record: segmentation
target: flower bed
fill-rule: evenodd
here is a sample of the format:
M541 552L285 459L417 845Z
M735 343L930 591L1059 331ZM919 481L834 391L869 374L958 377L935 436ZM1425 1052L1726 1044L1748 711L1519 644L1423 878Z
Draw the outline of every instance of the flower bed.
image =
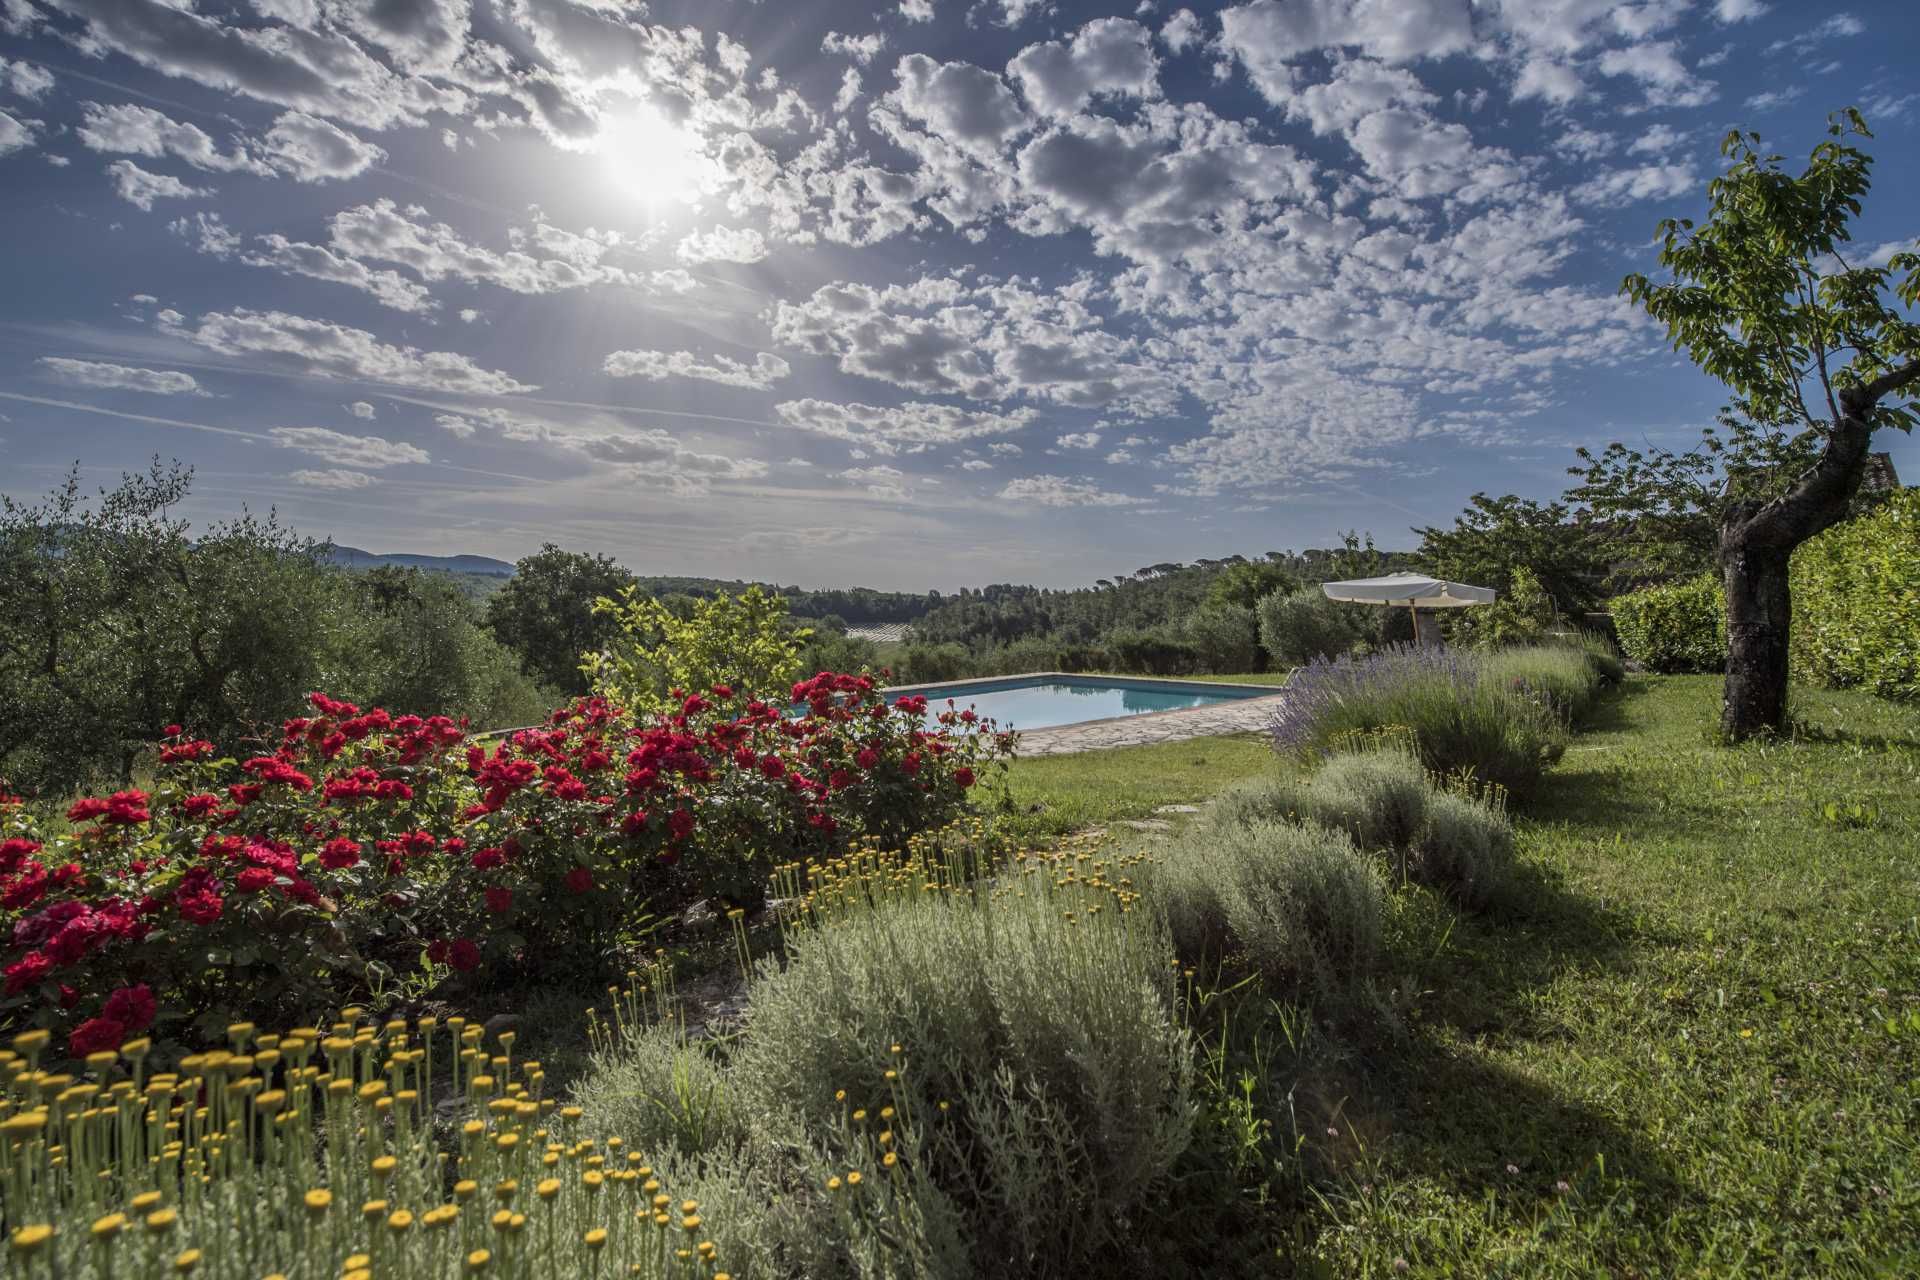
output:
M738 903L757 898L773 865L797 857L822 857L867 834L892 843L950 820L984 770L1010 753L1013 737L953 709L927 729L924 697L887 701L866 677L822 674L791 689L800 714L723 686L678 698L674 712L637 724L608 702L588 698L557 710L546 725L482 743L447 718L394 717L314 694L312 716L287 721L274 751L242 760L215 757L213 745L174 733L160 746L154 784L73 804L69 834L46 836L20 802L0 799L0 1021L60 1029L73 1053L111 1046L156 1024L176 1033L199 1012L201 1039L247 1011L318 1011L343 996L403 979L426 987L452 974L554 962L553 938L583 939L594 962L644 918L710 894Z

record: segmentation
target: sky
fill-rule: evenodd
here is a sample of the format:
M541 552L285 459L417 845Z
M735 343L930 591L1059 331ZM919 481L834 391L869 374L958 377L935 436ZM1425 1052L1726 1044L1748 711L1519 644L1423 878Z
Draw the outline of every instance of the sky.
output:
M1349 528L1404 548L1479 491L1558 495L1577 444L1686 444L1727 398L1617 292L1627 271L1654 271L1657 221L1700 213L1727 129L1751 128L1796 162L1821 140L1828 111L1857 104L1875 131L1876 186L1855 229L1860 258L1880 261L1920 238L1920 27L1912 0L1829 6L1790 0L1261 0L1226 7L996 0L0 0L0 494L33 499L78 462L92 485L159 456L194 466L193 520L272 510L297 530L370 550L522 557L547 542L610 554L637 571L920 590L1010 580L1069 586L1155 562L1330 545ZM1883 438L1908 482L1920 481L1920 447Z

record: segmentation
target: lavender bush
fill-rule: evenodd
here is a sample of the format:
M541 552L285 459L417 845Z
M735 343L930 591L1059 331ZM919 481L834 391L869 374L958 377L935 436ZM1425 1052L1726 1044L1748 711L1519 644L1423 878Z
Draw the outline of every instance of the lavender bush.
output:
M1356 735L1404 728L1423 765L1438 776L1470 776L1476 784L1499 786L1516 800L1524 800L1565 749L1569 732L1566 718L1540 672L1598 683L1590 665L1577 650L1547 647L1488 654L1401 645L1360 657L1350 655L1313 661L1296 672L1269 727L1277 751L1317 756Z

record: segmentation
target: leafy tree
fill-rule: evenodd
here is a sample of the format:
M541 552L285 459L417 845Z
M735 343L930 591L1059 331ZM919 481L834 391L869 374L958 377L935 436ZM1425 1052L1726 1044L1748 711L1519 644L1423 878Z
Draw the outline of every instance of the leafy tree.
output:
M498 642L468 600L460 584L446 574L385 566L347 576L365 605L356 612L351 644L354 657L351 683L335 687L362 703L425 715L445 713L468 718L477 728L502 728L540 720L552 702L522 671L517 657Z
M1234 606L1250 608L1275 591L1292 592L1300 586L1299 580L1283 566L1272 561L1258 562L1242 561L1231 565L1215 576L1207 588L1206 603L1210 606Z
M1562 612L1577 613L1594 607L1605 568L1591 529L1573 521L1565 503L1542 503L1512 495L1495 498L1478 492L1451 529L1422 528L1422 558L1431 574L1449 580L1494 588L1504 596L1513 589L1515 571L1526 568Z
M603 597L594 602L595 611L615 621L619 633L604 649L591 655L587 665L595 690L640 713L664 710L672 704L671 691L700 692L718 684L770 700L784 698L799 672L801 648L813 633L788 625L786 603L755 586L740 595L694 601L687 615L628 586L618 599Z
M1260 642L1269 655L1269 664L1275 667L1305 663L1319 657L1334 657L1349 650L1361 637L1353 610L1329 600L1317 585L1291 593L1275 593L1262 600L1257 609Z
M633 575L606 556L566 551L550 543L516 563L514 576L488 601L486 619L496 639L519 655L522 670L543 684L570 696L586 692L588 682L580 667L587 654L598 651L619 632L613 617L595 612L595 600L615 597L636 581Z
M1850 109L1829 119L1829 139L1817 146L1801 174L1787 172L1779 155L1762 153L1759 134L1731 132L1721 147L1732 165L1709 184L1709 213L1704 225L1673 218L1660 223L1661 261L1670 278L1658 283L1639 273L1626 278L1621 289L1667 327L1672 344L1733 391L1732 409L1742 418L1769 428L1814 434L1815 457L1779 494L1728 501L1719 513L1716 552L1726 593L1728 652L1721 732L1733 741L1783 728L1786 711L1791 615L1789 563L1794 548L1844 517L1860 483L1872 435L1882 427L1911 431L1920 372L1920 328L1895 305L1920 306L1920 254L1896 253L1885 267L1848 264L1849 225L1870 186L1872 158L1849 140L1871 136L1859 112Z
M1765 427L1731 413L1722 413L1719 428L1706 427L1698 445L1682 453L1654 445L1635 450L1615 441L1597 455L1582 446L1575 451L1582 465L1568 469L1580 481L1565 496L1578 506L1577 517L1590 528L1609 565L1608 587L1615 592L1689 579L1714 567L1722 519L1735 503L1768 501L1777 496L1814 460L1820 442L1817 433Z
M191 471L156 461L91 502L81 492L77 467L45 501L27 506L0 495L0 777L26 789L62 793L103 778L129 779L139 751L174 723L228 746L290 714L306 691L328 684L341 671L340 656L326 643L330 620L342 613L341 575L321 565L327 547L250 516L189 535L189 525L169 514L189 493Z

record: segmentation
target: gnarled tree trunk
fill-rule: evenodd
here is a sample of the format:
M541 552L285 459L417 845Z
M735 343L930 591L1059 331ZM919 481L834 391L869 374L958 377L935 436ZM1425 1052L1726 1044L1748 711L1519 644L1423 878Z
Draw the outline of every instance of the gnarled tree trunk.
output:
M1920 366L1909 366L1870 385L1843 393L1822 455L1788 492L1766 503L1734 503L1722 517L1718 551L1727 605L1728 653L1721 731L1725 738L1736 741L1783 730L1786 722L1791 608L1788 574L1794 548L1844 518L1860 483L1873 427L1868 417L1880 396L1920 377Z

